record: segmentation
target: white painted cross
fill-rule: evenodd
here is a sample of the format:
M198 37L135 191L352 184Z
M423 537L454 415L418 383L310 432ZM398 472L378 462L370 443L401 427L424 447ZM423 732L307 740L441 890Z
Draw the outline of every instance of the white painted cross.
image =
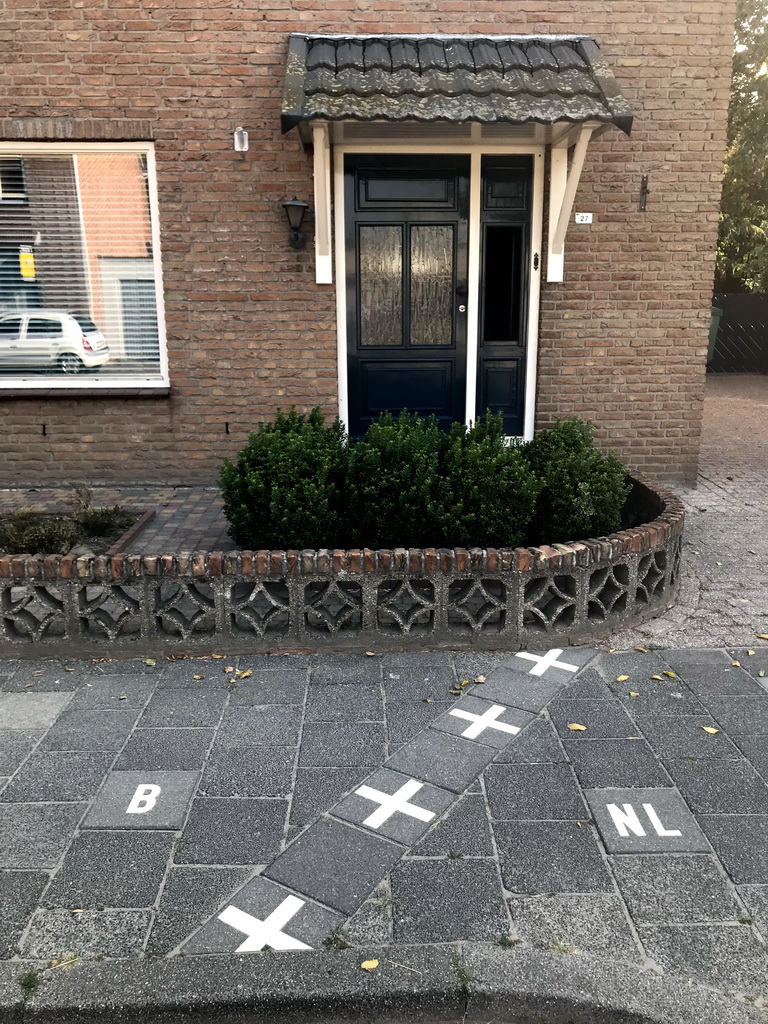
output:
M393 794L388 794L364 785L355 790L356 794L380 804L379 808L370 814L362 823L366 826L377 829L396 813L402 813L424 822L428 822L435 817L435 813L426 809L413 805L408 802L411 797L423 787L423 783L410 779Z
M563 654L563 650L555 648L549 651L544 656L538 656L528 652L520 652L516 653L516 657L523 658L538 663L527 673L537 676L542 676L549 668L554 667L573 672L578 671L578 666L556 660Z
M483 715L477 715L460 708L451 709L449 714L473 722L461 735L465 738L474 739L479 736L488 728L514 735L521 731L518 727L497 721L499 717L506 709L502 706L493 704Z
M313 948L306 944L282 932L282 928L301 908L305 902L294 896L288 896L282 902L264 921L244 912L232 905L228 906L217 918L224 923L246 934L247 938L235 951L239 953L259 951L268 946L275 950L307 950Z

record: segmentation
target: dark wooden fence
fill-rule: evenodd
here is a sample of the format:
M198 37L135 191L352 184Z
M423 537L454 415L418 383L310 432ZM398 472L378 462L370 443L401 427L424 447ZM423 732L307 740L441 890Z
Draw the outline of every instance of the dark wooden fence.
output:
M708 371L718 373L768 373L768 294L760 293L736 294L721 294L714 295L713 304L724 312L720 320L714 352L708 363Z

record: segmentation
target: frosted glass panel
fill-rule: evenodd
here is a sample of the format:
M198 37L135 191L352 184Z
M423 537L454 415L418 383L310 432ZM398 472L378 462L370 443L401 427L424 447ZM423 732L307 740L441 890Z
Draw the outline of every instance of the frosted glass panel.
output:
M450 345L452 341L453 270L454 237L452 225L424 225L412 227L411 236L411 345L418 346Z
M359 227L360 345L365 346L401 346L403 333L402 274L403 270L402 233L400 226L377 225Z

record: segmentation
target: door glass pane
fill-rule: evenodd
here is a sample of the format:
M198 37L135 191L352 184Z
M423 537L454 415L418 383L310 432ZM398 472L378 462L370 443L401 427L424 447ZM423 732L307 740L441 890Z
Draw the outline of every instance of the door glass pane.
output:
M482 283L483 313L482 342L521 342L521 295L523 284L522 250L523 228L518 225L486 225L485 232L484 271Z
M451 225L420 225L412 227L411 236L411 309L410 340L411 346L451 345L453 341L453 266L454 244L453 229Z
M402 294L402 232L399 226L380 225L360 226L359 233L360 341L361 346L401 346L403 313Z

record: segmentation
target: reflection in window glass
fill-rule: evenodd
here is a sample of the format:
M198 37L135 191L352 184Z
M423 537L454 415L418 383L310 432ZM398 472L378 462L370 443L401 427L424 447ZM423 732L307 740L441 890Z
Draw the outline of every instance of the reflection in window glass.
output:
M38 151L17 157L13 180L23 182L25 203L0 203L0 385L18 375L42 374L64 379L64 375L151 378L160 376L160 349L146 154L134 152L45 153ZM13 344L13 323L18 343ZM10 180L8 167L4 187Z
M359 227L360 345L365 346L400 346L402 342L402 273L403 269L402 246L402 232L399 226L377 225Z
M411 227L411 345L450 345L452 341L453 313L453 227L449 225L425 225Z

